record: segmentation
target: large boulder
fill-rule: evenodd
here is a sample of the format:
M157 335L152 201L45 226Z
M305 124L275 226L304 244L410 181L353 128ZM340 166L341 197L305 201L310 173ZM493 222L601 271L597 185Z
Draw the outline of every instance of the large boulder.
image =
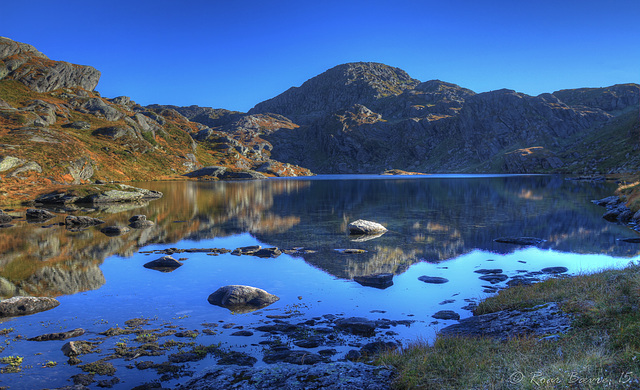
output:
M388 230L382 225L378 223L370 221L360 219L353 222L351 222L348 226L350 234L377 234L382 233Z
M210 304L226 308L234 312L241 313L245 313L257 310L267 306L279 300L280 298L261 289L255 287L240 285L230 285L219 288L207 298Z
M11 317L24 315L28 315L52 309L58 306L60 302L54 298L44 297L17 296L0 301L0 318L5 317Z

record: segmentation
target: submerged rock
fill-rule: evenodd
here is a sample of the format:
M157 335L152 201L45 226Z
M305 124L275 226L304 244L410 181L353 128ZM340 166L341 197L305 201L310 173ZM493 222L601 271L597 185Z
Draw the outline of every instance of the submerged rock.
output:
M170 256L164 256L160 258L147 263L143 265L145 268L157 270L163 272L171 272L184 264Z
M245 313L257 310L267 306L279 300L280 298L261 289L255 287L239 285L230 285L219 288L207 298L210 304L226 308L234 312Z
M423 275L417 279L426 283L435 284L441 284L449 282L449 280L445 278L441 277L435 277Z
M494 239L495 242L519 245L537 245L546 241L546 240L538 238L532 237L502 237L500 238Z
M17 296L0 301L0 317L9 317L34 314L35 313L49 310L58 306L60 302L54 298L44 297Z
M378 223L359 219L353 222L349 223L348 227L351 234L374 234L386 232L388 230L384 226Z
M393 285L393 274L389 273L381 273L377 274L374 274L362 276L357 276L352 279L363 286L368 286L383 289L387 288Z
M85 332L85 330L81 328L78 328L73 330L65 332L51 333L42 335L27 339L29 341L43 341L60 340L64 340L70 338L82 336Z

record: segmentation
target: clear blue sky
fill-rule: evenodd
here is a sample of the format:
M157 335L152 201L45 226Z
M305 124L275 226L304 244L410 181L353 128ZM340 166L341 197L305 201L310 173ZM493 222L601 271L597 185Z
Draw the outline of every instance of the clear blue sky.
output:
M31 0L5 2L0 9L0 35L33 45L52 59L93 66L103 73L97 89L104 97L129 96L141 104L200 105L244 111L338 64L357 61L380 62L406 70L413 77L423 81L434 79L455 83L478 92L507 88L533 95L568 88L609 86L617 83L640 82L640 0L515 0L337 1L224 1L141 1Z

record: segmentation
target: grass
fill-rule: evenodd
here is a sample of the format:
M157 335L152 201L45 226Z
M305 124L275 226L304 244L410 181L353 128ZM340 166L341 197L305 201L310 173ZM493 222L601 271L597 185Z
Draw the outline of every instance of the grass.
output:
M477 309L477 315L508 309L523 309L547 302L559 302L563 310L574 314L573 330L551 341L525 335L502 342L488 337L472 337L438 336L433 345L419 340L399 351L389 352L380 357L376 363L393 367L399 372L392 386L396 389L516 389L587 388L638 388L640 368L640 265L635 264L621 270L606 270L598 273L561 279L552 279L530 286L518 286L507 289L481 303Z

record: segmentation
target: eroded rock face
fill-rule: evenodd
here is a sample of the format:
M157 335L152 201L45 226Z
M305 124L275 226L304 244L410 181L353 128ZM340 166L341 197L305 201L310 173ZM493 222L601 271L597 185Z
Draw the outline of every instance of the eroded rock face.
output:
M58 306L60 302L54 298L44 297L35 297L17 296L0 301L0 317L10 317L28 315L52 309Z
M230 285L219 288L207 298L210 304L226 308L234 312L243 313L254 311L267 306L279 300L280 298L261 289L255 287L239 285Z

